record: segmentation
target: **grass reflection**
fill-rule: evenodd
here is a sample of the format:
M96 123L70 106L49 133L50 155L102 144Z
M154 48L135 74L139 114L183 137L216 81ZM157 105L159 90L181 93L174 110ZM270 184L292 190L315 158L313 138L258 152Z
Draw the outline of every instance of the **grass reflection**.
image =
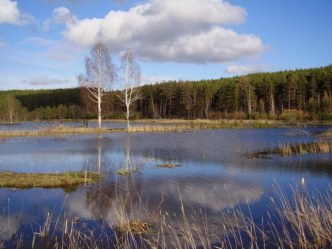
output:
M217 220L211 221L204 209L192 210L186 208L179 193L181 200L178 204L179 213L168 213L162 209L163 198L152 210L143 202L139 191L127 191L130 189L119 189L114 185L110 195L105 195L103 205L112 210L107 216L99 227L90 229L84 228L83 221L64 216L63 222L58 222L59 217L47 216L45 222L38 231L34 232L32 247L41 248L157 248L165 249L170 248L178 249L183 248L287 248L329 248L332 244L332 236L330 232L332 227L332 190L330 186L325 194L313 191L309 191L303 183L293 186L291 196L287 195L281 187L276 186L270 203L272 207L266 220L254 218L251 214L249 204L246 211L235 207L220 212ZM23 248L22 236L17 238L16 248ZM57 226L52 225L56 222Z

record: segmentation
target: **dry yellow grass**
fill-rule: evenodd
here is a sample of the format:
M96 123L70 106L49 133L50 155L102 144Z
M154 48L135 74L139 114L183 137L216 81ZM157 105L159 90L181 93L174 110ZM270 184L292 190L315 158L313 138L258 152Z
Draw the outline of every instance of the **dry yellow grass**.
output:
M44 128L36 130L26 131L21 131L17 130L11 131L0 131L0 138L17 137L31 137L50 136L64 135L77 134L86 134L105 133L114 131L109 129L103 128L96 128L76 127L72 127L59 126L55 127L49 128Z
M235 128L261 128L270 127L275 124L273 121L261 120L153 120L147 125L133 125L129 128L128 132L182 132L191 130L212 129ZM148 123L150 121L144 121Z
M329 130L321 134L319 135L323 137L327 137L331 138L332 136L332 130Z
M180 132L197 129L210 129L233 128L259 128L270 127L276 124L274 121L262 120L176 120L170 119L172 120L141 120L137 121L144 124L139 125L134 123L129 130L116 128L112 129L104 128L96 128L78 127L58 126L27 131L13 130L0 130L0 138L21 137L29 137L52 136L76 134L94 134L98 133L121 132Z
M192 128L188 125L134 125L136 126L131 126L128 131L128 132L132 133L133 132L182 132L190 129Z
M294 186L292 193L286 194L281 187L275 187L273 198L271 196L271 209L268 216L260 225L258 220L250 215L245 216L241 209L231 209L220 213L220 219L213 221L217 229L211 229L210 221L203 209L193 213L185 208L181 200L179 204L180 213L172 214L162 211L161 206L162 201L151 213L142 202L140 196L126 191L122 194L117 192L116 197L110 200L110 207L115 206L112 221L118 221L117 224L110 223L108 228L102 231L102 236L95 234L93 230L79 230L74 221L66 220L64 227L59 227L62 231L62 239L51 229L51 219L49 215L40 231L34 233L38 238L33 240L39 243L33 248L115 248L120 249L135 248L139 249L152 248L168 249L197 248L207 249L214 248L279 248L283 249L290 248L314 249L323 248L332 248L332 190L330 186L324 194L316 190L312 192L307 190L304 182ZM115 232L108 235L109 228ZM22 238L17 235L17 239Z
M279 145L277 152L278 153L284 156L298 155L309 154L324 153L328 153L332 152L332 142L328 140L321 140L310 143L290 144L283 144Z

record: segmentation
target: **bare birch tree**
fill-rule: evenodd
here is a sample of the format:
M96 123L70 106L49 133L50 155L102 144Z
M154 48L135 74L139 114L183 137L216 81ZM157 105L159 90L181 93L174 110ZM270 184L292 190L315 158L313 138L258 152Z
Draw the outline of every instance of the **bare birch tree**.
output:
M101 128L102 110L102 106L103 96L107 95L107 90L110 90L111 86L115 79L115 67L111 60L110 53L109 49L105 45L101 43L97 43L91 50L90 55L86 57L85 62L86 71L86 75L79 75L79 82L80 86L87 89L89 98L98 105L98 127Z
M139 65L135 61L134 55L133 55L132 51L128 49L121 58L120 72L119 79L120 87L120 91L117 95L126 107L126 114L127 126L128 132L130 127L130 120L129 122L130 114L130 107L134 102L140 98L140 93L138 88L140 84L141 76L141 71Z

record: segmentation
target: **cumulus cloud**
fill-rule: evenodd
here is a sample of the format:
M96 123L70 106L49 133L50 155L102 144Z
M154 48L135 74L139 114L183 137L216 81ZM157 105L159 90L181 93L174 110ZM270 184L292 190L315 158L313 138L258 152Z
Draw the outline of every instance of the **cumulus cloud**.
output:
M42 77L37 77L32 79L23 81L24 84L28 84L34 86L48 86L53 85L64 84L68 83L68 80L56 78L50 78L46 76L40 76Z
M258 72L265 71L268 69L268 66L264 65L239 65L233 64L226 67L225 72L231 74L237 74L241 75L242 74L246 74Z
M31 16L26 14L21 14L18 8L17 3L16 1L6 0L0 0L0 24L4 23L17 25L21 25L33 22L34 20L35 19Z
M55 9L54 10L51 17L47 19L43 22L43 31L46 32L50 31L52 25L57 24L64 23L68 25L70 25L76 22L76 17L74 17L66 7L59 7Z
M230 62L248 56L257 55L265 51L265 46L259 37L251 34L238 34L232 30L222 27L227 24L237 24L245 22L247 12L241 7L232 5L222 0L150 0L149 2L135 6L126 11L110 11L104 18L78 19L69 12L67 8L56 9L52 19L66 24L66 29L63 34L68 41L88 47L98 42L104 42L114 51L120 51L129 47L142 59L153 61L168 61L202 63L215 62Z
M264 48L264 47L260 39L252 35L237 35L234 31L225 29L218 27L216 27L208 31L192 35L182 36L172 42L162 43L158 46L152 47L142 47L140 51L141 55L147 59L152 58L162 61L165 60L170 61L187 62L191 62L193 61L201 63L214 62L224 62L236 60L241 57L259 54Z

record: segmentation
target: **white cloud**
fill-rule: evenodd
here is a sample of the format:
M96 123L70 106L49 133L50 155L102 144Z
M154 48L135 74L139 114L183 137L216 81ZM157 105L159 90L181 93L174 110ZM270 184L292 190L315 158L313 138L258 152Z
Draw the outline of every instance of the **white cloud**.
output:
M72 24L76 22L76 17L72 16L69 10L65 7L59 7L53 10L52 16L43 22L43 31L46 32L50 31L52 25L56 24L65 23L69 25Z
M252 35L239 35L233 31L217 27L216 27L206 32L192 35L182 36L171 42L162 43L158 46L152 47L141 47L140 54L148 59L153 57L158 60L165 61L192 62L192 61L201 63L214 62L222 62L233 61L245 56L255 55L264 50L264 46L259 38Z
M141 80L142 84L151 84L160 83L166 81L164 82L168 81L177 80L175 77L167 76L154 76L146 75L142 75Z
M20 13L17 7L17 2L8 0L0 0L0 23L6 23L15 24L19 24L20 17Z
M68 80L56 78L50 78L46 76L40 76L42 77L37 77L32 79L23 81L22 83L27 84L34 86L47 86L63 84L67 84L68 82Z
M233 64L226 67L225 72L231 74L237 74L239 75L252 73L265 71L269 69L269 67L265 65L239 65Z
M21 14L17 6L17 2L16 1L6 0L0 0L0 24L5 23L17 25L21 25L33 22L34 18L32 16L25 14Z
M168 61L202 63L215 62L227 62L236 60L247 56L258 55L265 50L265 46L259 37L249 34L239 34L222 26L226 24L241 23L245 21L246 11L241 7L232 5L222 0L151 0L147 3L138 5L126 11L111 11L103 18L84 19L79 20L64 8L55 10L58 22L64 22L67 28L63 33L65 38L69 41L88 47L99 41L104 42L114 51L120 51L129 47L142 59L153 61Z
M0 48L4 46L5 45L3 41L0 39Z

